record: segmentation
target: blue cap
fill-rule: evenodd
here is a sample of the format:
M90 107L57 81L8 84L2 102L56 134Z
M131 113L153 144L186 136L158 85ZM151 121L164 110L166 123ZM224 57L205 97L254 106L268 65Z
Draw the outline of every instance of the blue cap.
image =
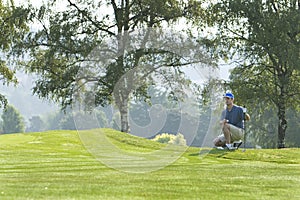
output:
M234 99L234 95L232 93L228 92L224 94L226 95L222 96L225 98L226 97L233 99Z

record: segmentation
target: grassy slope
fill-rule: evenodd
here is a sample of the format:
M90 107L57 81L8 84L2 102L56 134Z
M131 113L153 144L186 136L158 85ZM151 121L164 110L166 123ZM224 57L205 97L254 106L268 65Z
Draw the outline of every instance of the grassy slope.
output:
M174 163L162 169L147 173L128 173L107 167L100 162L85 149L76 131L53 131L40 133L0 135L0 199L223 199L300 199L300 149L266 150L248 150L244 153L240 150L233 152L194 148L190 148ZM135 137L108 129L104 129L106 136L112 143L127 152L150 152L162 148L162 145L151 141Z

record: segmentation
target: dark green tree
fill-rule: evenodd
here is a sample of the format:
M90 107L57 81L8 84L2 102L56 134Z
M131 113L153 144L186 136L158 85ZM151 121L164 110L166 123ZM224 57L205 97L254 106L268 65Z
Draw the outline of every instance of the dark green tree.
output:
M57 102L61 102L63 109L78 102L95 106L104 105L114 102L120 112L121 131L129 132L128 113L128 107L130 100L133 96L146 96L146 90L149 85L155 85L159 79L163 86L178 96L180 94L184 95L183 86L191 84L184 75L181 66L202 62L211 65L211 60L203 54L202 50L191 37L185 37L176 31L164 30L163 26L171 27L173 23L184 17L188 14L192 0L188 2L173 0L140 0L136 1L126 0L117 1L113 0L96 2L89 0L84 1L74 0L66 0L67 5L66 9L57 11L54 7L56 1L50 1L30 15L40 22L42 28L36 32L30 33L21 47L30 54L29 62L24 63L28 71L40 75L32 91L40 97L52 99Z
M291 147L295 147L299 148L300 146L300 133L299 135L300 124L299 120L300 116L300 112L296 110L292 109L290 109L287 114L289 123L290 124L287 129L287 134L288 132L286 139L287 146Z
M277 119L277 132L278 136L277 143L278 148L285 148L285 137L288 123L286 117L286 112L288 108L299 108L300 91L299 89L300 37L300 2L292 0L288 1L281 0L275 1L248 1L222 0L215 4L211 8L211 25L216 25L218 29L217 37L215 38L214 43L210 41L206 43L214 47L218 43L218 54L234 60L237 66L232 73L230 86L235 93L240 101L247 104L250 109L254 109L260 104L267 109L276 108ZM262 115L257 115L257 117L262 117Z
M25 128L24 120L20 113L14 107L10 105L7 105L3 112L2 116L3 124L3 133L20 133L24 132Z

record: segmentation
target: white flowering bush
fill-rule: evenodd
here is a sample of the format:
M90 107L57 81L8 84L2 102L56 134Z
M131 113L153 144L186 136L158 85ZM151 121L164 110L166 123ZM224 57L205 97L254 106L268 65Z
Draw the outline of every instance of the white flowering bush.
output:
M166 133L161 133L163 134L156 135L155 138L151 139L153 140L161 143L172 144L184 146L186 146L186 141L184 137L181 133L179 133L175 135Z

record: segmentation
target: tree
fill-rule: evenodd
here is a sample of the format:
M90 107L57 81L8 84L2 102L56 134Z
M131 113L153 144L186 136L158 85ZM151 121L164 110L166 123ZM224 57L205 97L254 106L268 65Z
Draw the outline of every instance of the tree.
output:
M100 128L104 128L108 127L108 122L104 112L100 110L94 110L94 112L92 113L82 112L84 111L79 112L75 112L66 114L65 117L60 120L59 125L61 129L76 130L82 130Z
M286 123L285 132L287 127L287 111L290 109L297 109L299 94L299 82L297 80L299 76L297 71L293 71L293 76L289 77L292 81L285 86L287 90L285 94L287 97L281 96L282 94L277 91L276 76L268 71L256 71L257 67L248 67L233 70L231 77L232 82L230 84L233 89L238 96L239 101L247 105L249 112L253 115L251 123L253 128L254 137L259 138L261 142L268 143L267 141L272 143L267 145L270 147L277 146L272 144L275 140L275 136L274 132L278 133L278 137L277 142L284 140L279 134L282 129L282 122L279 120L284 120ZM284 112L284 117L279 113L281 107L285 107ZM281 98L285 98L284 105L281 105L282 102ZM260 100L255 101L252 95ZM275 124L278 126L276 132ZM265 138L261 137L266 134ZM243 70L242 74L239 70Z
M48 98L61 103L62 109L77 102L95 106L104 105L114 102L120 111L121 131L129 133L128 112L129 100L134 96L146 96L146 90L149 85L156 85L159 79L164 88L168 88L170 93L176 94L177 96L184 95L183 85L187 86L191 83L184 75L181 66L189 65L195 63L202 63L211 64L211 60L202 52L203 48L199 47L193 38L187 37L171 31L162 29L163 24L170 26L188 13L189 3L175 0L144 0L132 1L128 0L97 2L89 0L84 1L66 0L67 4L66 9L60 10L53 9L56 1L51 1L37 10L31 16L41 23L41 29L28 35L25 41L21 46L30 51L30 61L25 63L26 71L39 74L39 78L36 82L33 90L40 98Z
M245 103L262 102L262 107L273 106L277 107L278 126L277 124L278 140L277 148L285 148L285 138L287 126L286 112L288 108L299 108L300 91L299 86L300 40L300 2L292 0L290 1L248 1L244 0L238 1L222 0L211 7L212 15L212 22L218 26L218 37L214 40L218 42L220 48L219 55L224 55L228 58L241 58L235 62L239 65L232 73L230 86L237 95L238 99ZM206 42L211 45L215 43Z
M300 116L300 112L295 110L291 110L291 108L288 113L288 120L290 125L289 126L287 130L288 134L287 135L286 141L287 145L291 146L292 147L300 147L300 133L299 135L300 124L299 120L298 120Z
M56 112L48 114L46 117L47 124L45 125L45 129L54 130L82 130L98 128L104 128L109 127L109 123L105 113L100 109L96 109L92 112L76 111L70 109L66 109L65 111L60 110Z
M20 113L12 106L11 105L7 105L2 115L3 125L3 133L20 133L24 132L25 128L24 120Z
M45 129L45 124L43 120L42 120L40 116L33 116L29 119L30 125L30 127L25 131L29 132L33 132L44 131Z
M1 23L0 30L1 34L0 43L0 50L1 54L0 59L0 81L4 84L17 84L17 80L14 74L16 72L8 66L7 58L12 55L18 53L16 52L12 53L14 48L14 44L16 43L27 33L28 29L26 22L26 18L27 10L21 7L15 7L13 0L8 3L4 4L4 2L0 0L0 25ZM3 105L5 108L7 104L7 100L3 94L0 94L0 109Z
M145 98L133 100L130 105L130 112L131 134L147 138L153 138L162 133L166 133L174 135L181 133L184 137L188 145L201 146L208 131L210 112L207 112L209 109L199 104L200 100L198 99L193 99L194 96L187 99L183 102L172 98L162 88L159 90L150 86L148 89L148 95L152 97L147 103ZM195 96L199 98L200 94Z
M61 111L57 111L47 114L45 122L46 124L46 130L57 130L61 129L61 125L60 127L61 122L66 116L66 114Z

